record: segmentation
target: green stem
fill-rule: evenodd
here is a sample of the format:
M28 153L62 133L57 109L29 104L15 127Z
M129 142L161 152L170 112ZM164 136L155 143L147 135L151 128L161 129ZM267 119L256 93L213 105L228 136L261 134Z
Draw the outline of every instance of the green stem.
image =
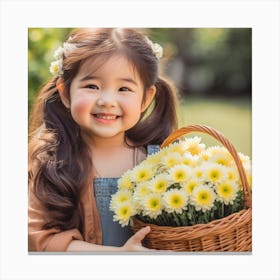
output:
M209 221L209 214L208 216L209 212L207 211L205 211L204 214L204 219L205 223L208 223Z
M172 212L172 215L175 222L176 226L180 226L180 221L177 214L174 212Z

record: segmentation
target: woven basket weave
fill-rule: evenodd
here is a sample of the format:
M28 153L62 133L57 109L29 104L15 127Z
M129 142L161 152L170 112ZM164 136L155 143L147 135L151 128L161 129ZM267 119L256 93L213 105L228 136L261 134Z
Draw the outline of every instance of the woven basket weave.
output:
M161 226L145 223L136 218L133 221L132 230L135 232L148 225L151 227L151 232L147 235L143 241L143 245L148 248L154 249L178 251L185 251L216 252L231 251L248 252L252 251L252 201L246 174L240 159L236 150L229 140L223 136L220 132L211 127L200 125L191 125L175 131L162 143L161 148L165 147L183 135L193 132L201 132L212 136L226 147L232 156L238 169L243 189L245 209L220 219L215 220L205 224L199 224L192 226L173 227L167 226Z

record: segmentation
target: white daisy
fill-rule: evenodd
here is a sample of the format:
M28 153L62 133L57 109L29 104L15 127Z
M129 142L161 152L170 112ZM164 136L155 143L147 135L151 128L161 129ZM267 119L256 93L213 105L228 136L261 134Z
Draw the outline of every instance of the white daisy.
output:
M133 181L137 183L143 182L147 181L151 179L153 175L153 169L151 165L149 164L145 164L143 161L142 164L141 164L137 166L132 170L132 174L131 176Z
M213 189L208 186L204 185L199 185L201 186L197 186L193 191L190 198L191 202L195 207L197 211L201 209L204 213L206 210L210 210L214 205L215 199L216 199L216 195Z
M188 152L186 153L182 156L182 158L181 163L189 166L194 167L197 165L198 165L199 161L199 156L197 155L192 155L192 154Z
M191 178L185 182L180 183L180 184L184 190L185 190L188 195L192 195L191 194L195 188L201 184L201 180L198 179L194 177Z
M208 157L211 157L216 155L219 154L225 150L225 148L221 146L215 145L217 146L212 146L207 148L205 151L208 155Z
M196 179L201 181L204 180L204 176L205 168L204 169L203 165L200 165L193 168L193 175L195 179L196 177Z
M64 54L66 57L78 47L74 44L72 43L65 42L64 44L63 42L63 46Z
M153 192L157 193L161 193L165 192L169 184L169 175L165 173L155 176L149 183L150 189Z
M168 148L169 152L174 152L178 153L182 155L187 151L188 146L186 142L182 140L180 140L171 144L169 144Z
M172 189L163 194L163 198L164 208L167 212L171 213L172 212L178 213L182 213L183 210L187 209L188 197L186 193L183 189L179 190L180 189Z
M54 58L57 60L64 58L63 57L64 50L63 47L62 48L61 46L57 48L54 53Z
M149 194L142 199L144 200L140 202L142 207L143 213L143 215L146 215L152 218L156 218L157 216L161 214L163 205L162 204L162 199L160 194L155 193L151 193Z
M114 212L113 221L118 221L121 225L123 227L127 225L128 225L130 218L135 215L135 210L132 203L130 202L126 202L118 205L117 204L115 209L114 207Z
M155 153L155 154L148 155L148 156L145 161L145 163L149 164L153 166L155 166L159 164L161 159L160 156L160 154L159 153Z
M188 180L192 175L192 170L190 167L183 164L180 164L173 167L169 170L170 180L174 182L183 182Z
M237 195L238 189L238 185L234 183L231 183L227 181L225 182L219 183L216 187L217 196L217 200L222 201L224 204L229 205L227 204L232 204L235 199Z
M227 174L227 168L219 164L213 163L208 163L210 164L205 163L204 165L203 163L204 173L204 179L208 182L212 183L213 184L218 183L222 181L226 178Z
M129 190L133 189L134 185L133 181L132 180L132 173L130 169L129 171L125 172L118 180L118 189L129 189Z
M227 167L226 170L226 180L230 182L238 182L239 180L239 175L238 171L236 167Z
M147 195L151 193L151 191L150 187L149 182L144 182L137 184L134 190L133 196L133 200L137 203L136 207L138 210L139 206L139 202L143 200Z
M249 156L246 155L240 152L238 152L239 157L243 165L249 165L249 166L251 165L251 161L249 157Z
M132 192L128 190L124 189L125 190L119 190L114 194L111 197L110 206L110 210L114 211L114 209L118 208L119 205L127 202L131 202L132 200Z
M209 162L212 162L223 165L224 166L228 166L228 167L233 165L233 158L230 153L226 150L221 150L221 152L216 154L209 158Z
M49 69L51 74L54 75L59 75L63 73L62 68L63 67L62 64L62 62L63 64L62 59L61 59L51 62L50 69Z
M163 165L169 168L170 168L180 163L181 163L182 157L178 152L171 152L169 153L168 153L163 157L161 161Z
M196 136L192 138L185 138L186 143L188 147L187 146L187 151L193 155L197 155L203 151L204 149L205 151L205 144L201 143L201 138Z

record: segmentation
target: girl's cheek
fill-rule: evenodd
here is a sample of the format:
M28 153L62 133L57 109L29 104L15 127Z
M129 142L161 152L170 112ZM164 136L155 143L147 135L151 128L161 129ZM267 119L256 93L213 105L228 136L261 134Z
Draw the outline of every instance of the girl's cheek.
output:
M122 105L123 106L130 109L131 110L137 111L139 110L140 112L141 108L141 100L138 98L133 98L129 99L130 98L121 101Z
M84 115L85 113L89 113L90 109L90 102L88 100L82 99L84 100L74 100L71 105L71 110L73 115Z

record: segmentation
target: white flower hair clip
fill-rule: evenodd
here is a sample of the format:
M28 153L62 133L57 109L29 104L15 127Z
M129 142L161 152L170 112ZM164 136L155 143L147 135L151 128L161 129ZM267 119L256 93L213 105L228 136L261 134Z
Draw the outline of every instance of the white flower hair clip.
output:
M163 48L157 43L153 43L147 36L146 39L147 42L150 46L151 47L154 54L158 60L163 56Z
M51 62L50 69L51 74L55 75L59 75L63 74L63 56L66 57L76 48L76 45L71 43L65 42L63 43L63 47L59 47L55 52L54 55L55 61Z

